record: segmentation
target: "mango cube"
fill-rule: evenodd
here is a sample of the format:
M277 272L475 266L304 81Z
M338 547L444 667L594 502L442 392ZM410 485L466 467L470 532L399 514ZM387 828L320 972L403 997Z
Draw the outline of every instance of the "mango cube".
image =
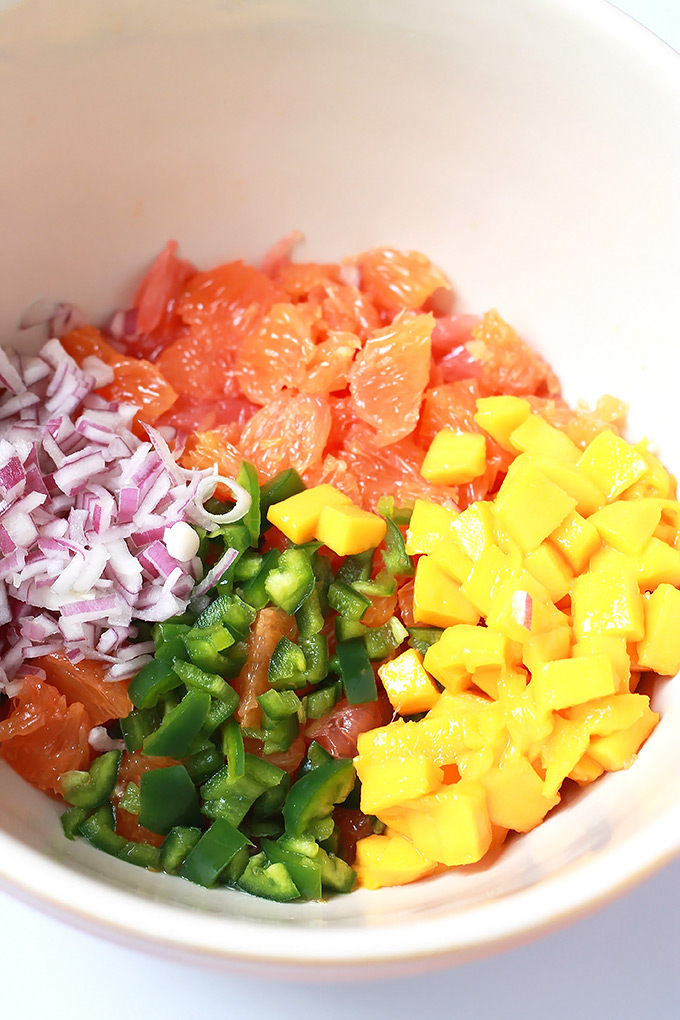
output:
M410 555L431 553L438 545L450 535L452 527L458 516L458 512L429 501L417 499L414 504L412 515L406 535L406 552Z
M549 542L557 547L571 568L574 574L579 574L584 571L591 557L599 547L601 540L596 528L576 511L572 511L564 520L550 535Z
M646 448L646 441L635 445L634 448L646 462L647 471L621 495L624 500L648 497L667 498L674 498L676 490L676 479L668 473L657 457Z
M390 827L410 840L421 854L433 861L450 866L474 863L483 857L491 844L491 831L485 790L479 783L462 780L414 802L383 812L382 820Z
M461 666L470 674L484 666L497 666L504 667L508 665L509 643L506 637L491 628L459 624L445 629L438 642L429 649L426 656L436 649L439 656L446 656L451 664Z
M466 553L462 551L458 543L452 538L446 538L434 547L430 554L434 562L448 575L461 585L466 581L473 567L473 562Z
M644 635L643 603L636 578L631 570L610 568L586 572L575 579L572 589L572 607L574 622L574 631L578 640L597 634L607 634L623 636L632 641L639 641Z
M543 786L544 795L550 797L556 794L565 778L572 772L587 750L590 742L590 729L585 721L574 721L556 716L553 731L541 746L541 762L545 771Z
M512 567L510 557L497 546L490 546L483 552L478 561L474 563L468 576L461 586L464 593L469 600L485 617L490 613L495 595L510 574Z
M489 397L480 398L476 401L477 411L474 417L475 422L495 440L500 446L509 451L513 450L510 440L511 433L528 417L531 412L530 404L524 399L509 395L500 395Z
M525 553L533 551L557 528L576 505L576 500L543 474L523 453L511 465L495 500L495 513L498 521Z
M482 475L486 469L486 441L482 433L457 433L450 429L443 429L436 434L427 451L421 469L422 476L434 483L449 485L465 484Z
M551 600L556 603L560 601L570 590L574 574L564 558L556 548L544 542L525 557L525 565L530 574L545 587Z
M627 650L627 643L625 637L611 634L593 634L574 643L571 650L572 657L576 658L591 655L606 655L611 659L618 682L618 690L626 690L630 676L630 657Z
M344 504L335 506L327 506L320 513L315 533L316 538L339 555L345 556L357 554L377 546L384 539L386 531L386 522L383 517L366 511L352 504Z
M577 512L587 517L604 504L605 500L604 494L592 480L581 472L577 465L572 465L556 459L539 455L531 455L531 459L535 466L548 478L575 500Z
M542 821L548 811L559 803L560 796L556 791L547 797L544 792L544 783L525 756L512 749L504 754L498 765L479 780L486 790L489 816L493 824L520 832L528 832Z
M673 676L680 671L680 590L666 583L661 583L645 601L645 633L643 639L637 644L637 660L639 665L663 675Z
M608 771L616 771L628 768L633 763L642 744L654 729L659 719L659 715L647 707L641 717L627 729L605 736L592 738L590 744L588 753L594 761L601 765Z
M569 657L571 638L571 629L568 625L558 626L558 627L531 635L522 645L521 659L532 675L536 673L545 663Z
M359 885L365 888L372 889L411 883L432 873L438 865L424 857L408 839L388 830L385 834L369 836L357 841L355 868L357 872Z
M652 536L639 555L637 563L637 569L638 581L643 590L652 590L664 582L680 588L680 549L675 548Z
M267 514L268 521L276 527L289 539L297 544L303 544L314 539L321 511L328 507L343 505L351 505L351 500L343 493L329 485L323 484L303 491L271 506Z
M628 729L649 711L649 700L647 696L624 692L596 699L570 708L564 711L565 718L579 725L585 726L591 736L608 736L619 731Z
M425 757L421 755L401 760L376 760L372 758L357 757L354 761L357 773L361 781L361 810L367 814L380 814L383 810L423 796L432 792L442 785L442 770Z
M616 692L618 684L611 660L604 655L593 655L548 662L534 674L532 681L537 703L546 710L557 711Z
M510 441L512 448L519 452L524 452L552 458L567 464L576 464L580 456L581 452L574 442L562 431L550 425L538 413L532 413L520 424L510 436Z
M581 472L595 483L604 494L608 502L614 500L646 473L648 469L646 460L637 450L614 432L607 430L597 435L588 445L579 460L578 465Z
M589 522L596 528L602 539L615 549L632 556L638 556L655 531L660 520L662 508L660 502L652 499L640 499L632 501L618 500L599 509L589 518Z
M446 627L456 623L465 623L476 624L479 619L479 613L463 593L460 586L429 556L423 556L419 559L416 569L414 589L414 618L416 622L442 627Z
M584 786L592 782L604 773L604 767L596 761L586 752L567 777L577 782L580 786Z
M409 715L427 711L432 708L439 698L439 691L424 668L422 655L414 649L409 649L394 659L383 664L377 671L392 708L401 715Z
M476 501L468 506L463 512L458 515L451 528L452 538L474 563L478 561L484 551L491 546L496 544L496 535L494 514L490 502L486 501Z

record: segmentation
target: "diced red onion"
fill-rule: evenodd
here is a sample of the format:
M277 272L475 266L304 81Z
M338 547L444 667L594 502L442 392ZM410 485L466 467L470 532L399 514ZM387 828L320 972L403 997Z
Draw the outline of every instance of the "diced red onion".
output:
M224 574L234 562L238 555L237 549L227 549L223 555L198 584L193 588L192 598L198 598L219 582Z
M125 750L125 744L123 740L111 738L104 726L92 727L88 735L88 742L90 746L94 751L104 753L113 750Z

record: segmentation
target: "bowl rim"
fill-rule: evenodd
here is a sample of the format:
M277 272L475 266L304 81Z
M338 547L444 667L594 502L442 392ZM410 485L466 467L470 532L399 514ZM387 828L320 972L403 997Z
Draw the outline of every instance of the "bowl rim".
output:
M318 926L289 928L283 940L280 925L219 914L145 898L100 879L73 870L4 831L0 831L0 887L38 909L101 936L165 955L187 957L209 966L282 967L313 977L315 972L351 970L353 976L376 976L376 967L398 964L445 965L497 950L517 940L528 940L596 909L654 873L680 853L680 802L671 805L647 827L592 859L579 858L535 884L485 903L475 903L447 916L424 920L394 920L380 927L380 938L365 938L371 927L347 922L335 930L326 927L321 938ZM610 37L613 33L630 48L631 58L641 58L666 76L668 87L676 94L680 111L680 55L670 45L606 0L553 0L549 6L597 27Z

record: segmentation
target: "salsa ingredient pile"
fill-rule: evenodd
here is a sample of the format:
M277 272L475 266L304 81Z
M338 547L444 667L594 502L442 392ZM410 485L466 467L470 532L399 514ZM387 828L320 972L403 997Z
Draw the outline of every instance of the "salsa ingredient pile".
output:
M292 234L269 252L259 269L237 261L199 272L169 244L146 273L132 302L100 330L84 322L75 309L53 308L49 344L34 358L3 354L0 449L3 709L0 754L24 779L66 800L63 829L119 859L211 887L226 885L275 900L320 899L332 893L400 884L481 859L514 832L528 832L558 804L565 788L629 766L659 719L638 686L643 673L675 674L680 667L680 512L674 480L644 442L632 446L621 436L625 407L608 396L591 411L566 406L553 371L494 310L481 317L450 314L450 287L442 272L421 254L379 248L338 264L294 263Z

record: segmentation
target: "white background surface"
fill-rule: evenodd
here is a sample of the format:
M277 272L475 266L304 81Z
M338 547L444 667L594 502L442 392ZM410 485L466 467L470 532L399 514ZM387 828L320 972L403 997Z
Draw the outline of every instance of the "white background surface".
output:
M349 1015L358 1018L381 1016L483 1020L500 1017L525 1020L627 1020L644 1016L650 1020L672 1020L680 1016L680 861L676 861L610 906L556 934L480 962L421 977L350 985L311 985L274 983L199 970L141 955L70 929L0 893L0 1017L25 1020L90 1016L103 1020L134 1017L192 1020L201 1017L250 1017L255 1014L280 1018L315 1015L331 1020ZM618 0L617 5L680 50L680 0Z

